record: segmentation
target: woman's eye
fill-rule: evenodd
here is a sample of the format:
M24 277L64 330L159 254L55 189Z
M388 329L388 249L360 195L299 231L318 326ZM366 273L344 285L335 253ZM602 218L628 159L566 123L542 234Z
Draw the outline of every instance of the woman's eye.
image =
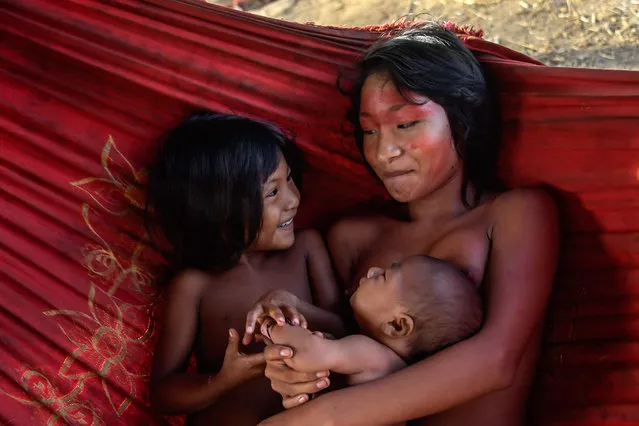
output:
M364 130L362 131L364 135L372 135L376 134L376 130Z
M399 124L397 127L397 128L402 129L406 129L411 127L418 123L418 121L411 121L413 122Z
M287 177L287 181L290 182L293 180L292 173L289 169Z
M276 188L274 189L265 196L265 198L275 197L273 196L277 195L278 189Z

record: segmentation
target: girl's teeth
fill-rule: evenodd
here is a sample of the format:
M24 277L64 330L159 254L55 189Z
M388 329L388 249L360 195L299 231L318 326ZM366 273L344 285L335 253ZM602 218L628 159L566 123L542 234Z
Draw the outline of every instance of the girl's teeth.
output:
M291 217L291 219L279 225L279 227L283 227L287 226L292 223L293 219Z

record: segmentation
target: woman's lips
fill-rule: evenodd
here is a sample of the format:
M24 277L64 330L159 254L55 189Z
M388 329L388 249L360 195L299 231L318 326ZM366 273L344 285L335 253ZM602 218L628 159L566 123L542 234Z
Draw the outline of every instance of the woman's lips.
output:
M383 179L390 179L398 177L407 175L413 172L412 170L407 170L403 171L400 171L386 172L382 174Z

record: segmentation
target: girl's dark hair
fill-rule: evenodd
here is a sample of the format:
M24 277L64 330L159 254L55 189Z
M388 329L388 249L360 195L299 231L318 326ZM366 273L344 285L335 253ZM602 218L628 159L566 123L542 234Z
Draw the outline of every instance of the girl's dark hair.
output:
M169 259L175 269L194 268L222 273L236 265L243 251L254 241L261 226L263 207L262 185L277 168L281 152L288 162L292 142L273 125L238 116L205 112L199 112L190 116L160 139L156 162L149 174L146 216L148 225L151 214L174 249Z
M499 149L496 135L495 110L490 98L485 77L477 59L455 34L436 23L428 23L418 28L406 29L391 37L383 39L371 47L359 65L359 76L351 93L352 107L349 113L349 120L354 126L357 145L363 155L363 133L359 121L361 91L367 77L378 72L387 72L392 81L408 102L412 102L409 91L425 96L443 107L449 122L456 151L463 162L464 174L461 195L463 203L469 208L477 204L482 192L498 187L496 172ZM475 190L474 198L470 202L467 198L467 190L469 182Z

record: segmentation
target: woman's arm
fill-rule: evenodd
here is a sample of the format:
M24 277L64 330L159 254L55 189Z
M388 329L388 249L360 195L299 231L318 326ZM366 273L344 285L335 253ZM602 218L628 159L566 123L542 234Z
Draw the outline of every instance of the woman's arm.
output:
M250 378L260 376L263 372L265 362L263 354L245 355L239 352L239 335L235 330L231 330L222 368L218 374L185 374L191 353L191 349L196 336L200 298L208 278L198 271L189 271L180 275L171 283L165 296L165 307L158 341L154 353L150 384L150 399L154 408L160 412L168 414L186 414L201 410L210 405L219 397Z
M517 190L503 195L494 202L494 220L491 235L492 245L487 278L487 312L485 325L478 334L392 375L370 383L326 394L304 405L264 421L261 425L354 425L385 424L423 417L457 406L485 394L509 387L533 333L543 320L555 273L558 255L558 226L556 209L551 199L541 191ZM383 405L374 402L384 401Z

